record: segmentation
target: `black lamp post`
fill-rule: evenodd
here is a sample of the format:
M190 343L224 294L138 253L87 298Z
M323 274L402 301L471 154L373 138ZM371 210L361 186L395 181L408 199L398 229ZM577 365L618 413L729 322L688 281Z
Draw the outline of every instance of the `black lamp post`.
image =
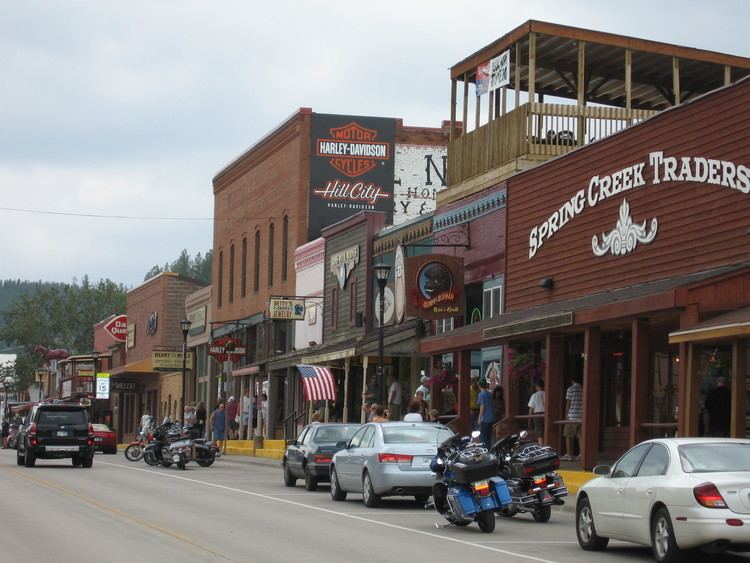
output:
M378 347L379 360L378 363L378 384L381 384L383 372L384 338L384 306L385 290L391 269L391 266L380 262L373 267L375 274L379 290L379 324Z
M92 412L91 416L93 422L95 418L95 409L97 389L97 378L98 364L99 352L95 350L91 352L93 364L93 377L92 381L93 393L91 401Z
M187 337L192 323L189 319L184 319L179 322L183 337L182 358L182 386L181 419L184 426L185 421L184 418L185 411L185 407L187 403L186 398L187 393L186 370Z

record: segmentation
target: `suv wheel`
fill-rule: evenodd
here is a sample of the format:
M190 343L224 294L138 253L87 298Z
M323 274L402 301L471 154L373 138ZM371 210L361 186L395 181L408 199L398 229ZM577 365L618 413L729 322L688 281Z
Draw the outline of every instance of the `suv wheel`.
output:
M93 453L91 456L83 457L81 460L81 464L83 468L91 468L93 465L94 457Z
M25 456L20 453L20 450L17 450L17 465L22 466L25 464Z
M75 467L79 467L81 466L81 462L80 457L79 455L75 455L71 458L72 466Z
M25 453L25 458L24 463L25 467L30 468L34 467L36 459L33 453L27 450Z

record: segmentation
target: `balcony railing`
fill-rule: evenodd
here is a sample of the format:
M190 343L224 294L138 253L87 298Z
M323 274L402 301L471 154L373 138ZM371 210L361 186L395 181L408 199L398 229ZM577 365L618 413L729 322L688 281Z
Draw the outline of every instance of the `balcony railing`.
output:
M608 136L658 113L650 110L638 110L613 107L582 106L563 104L531 103L522 105L516 109L478 128L455 139L449 144L448 161L448 185L452 186L472 177L521 157L539 160L543 160L569 152L575 148Z

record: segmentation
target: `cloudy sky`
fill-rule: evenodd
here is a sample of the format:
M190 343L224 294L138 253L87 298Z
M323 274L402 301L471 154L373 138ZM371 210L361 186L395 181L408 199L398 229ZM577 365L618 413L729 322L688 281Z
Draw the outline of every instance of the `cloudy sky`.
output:
M185 247L191 255L212 248L212 178L220 169L300 107L312 107L316 112L402 117L408 125L436 126L449 116L450 66L530 18L741 55L750 56L747 37L750 3L745 0L697 1L472 1L291 2L203 1L0 1L0 242L0 279L28 279L72 282L86 274L135 287L152 266L174 260Z

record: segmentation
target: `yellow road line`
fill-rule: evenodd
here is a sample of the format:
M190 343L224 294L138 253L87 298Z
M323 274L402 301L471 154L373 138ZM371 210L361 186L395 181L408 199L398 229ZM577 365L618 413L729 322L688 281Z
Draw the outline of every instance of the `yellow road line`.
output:
M207 553L233 563L240 563L235 560L210 548L197 543L191 539L179 533L159 525L139 518L121 510L81 494L65 487L30 474L21 470L13 468L3 468L7 471L24 479L57 491L82 501L104 512L112 514L119 517L129 523L138 525L148 530L154 531L178 540Z

